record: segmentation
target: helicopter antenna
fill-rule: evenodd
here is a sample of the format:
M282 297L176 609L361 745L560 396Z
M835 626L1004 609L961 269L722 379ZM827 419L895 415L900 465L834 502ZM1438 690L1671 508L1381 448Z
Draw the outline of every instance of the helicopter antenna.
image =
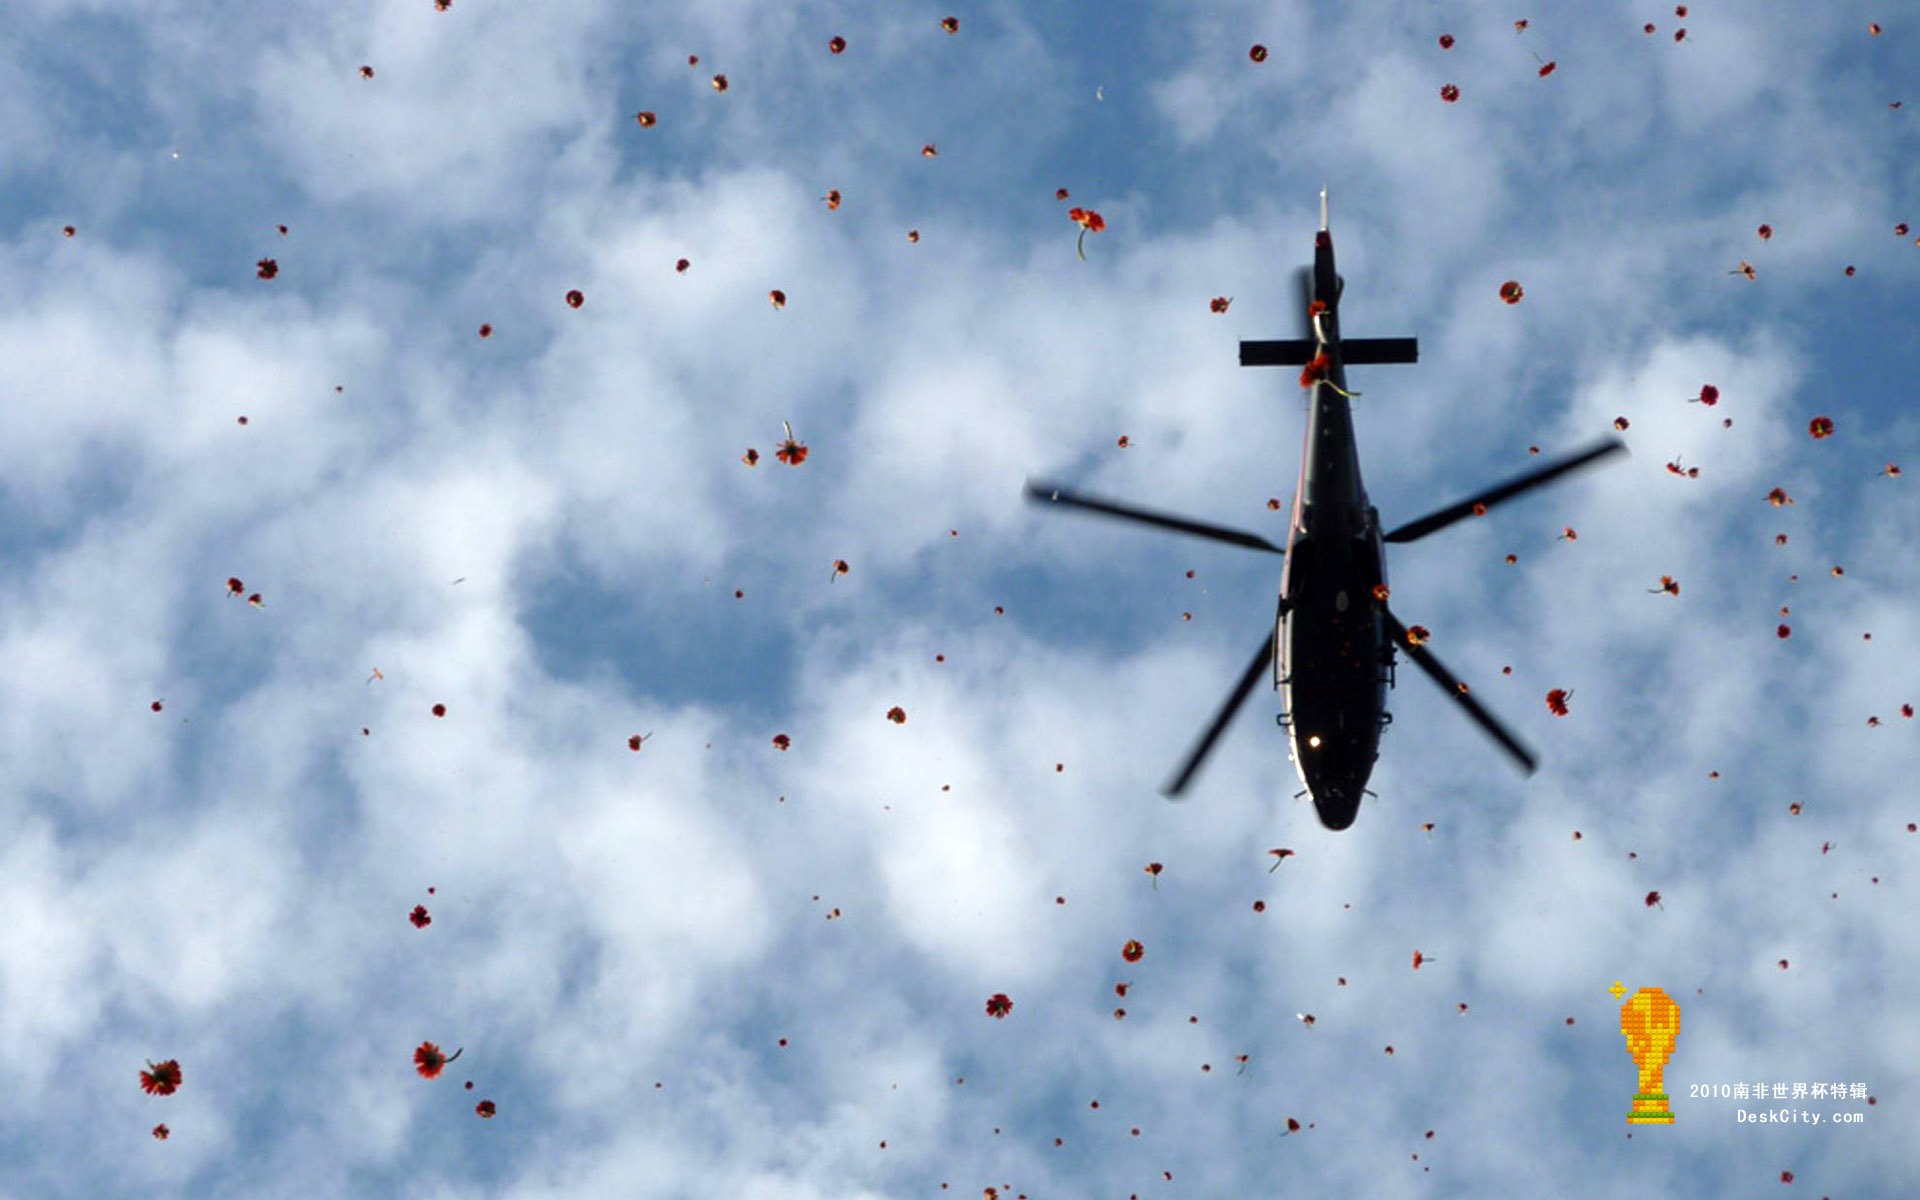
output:
M1328 197L1327 189L1323 187L1320 194L1321 223L1320 228L1323 232L1328 230Z

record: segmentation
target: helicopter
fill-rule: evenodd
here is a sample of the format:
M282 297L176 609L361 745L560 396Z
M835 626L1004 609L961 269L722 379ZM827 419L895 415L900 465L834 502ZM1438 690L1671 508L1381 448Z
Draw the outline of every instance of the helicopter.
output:
M1345 373L1346 365L1417 362L1417 338L1341 338L1338 312L1345 281L1337 274L1324 190L1312 268L1301 268L1307 337L1239 343L1241 366L1301 366L1301 385L1311 389L1299 477L1284 546L1249 532L1096 497L1031 479L1024 492L1031 499L1284 557L1276 619L1233 689L1162 793L1178 799L1264 672L1270 668L1284 708L1276 720L1287 731L1291 759L1324 827L1343 831L1354 823L1388 723L1387 693L1395 684L1396 653L1403 650L1529 776L1539 760L1424 644L1424 633L1403 624L1389 607L1384 545L1410 543L1627 449L1621 439L1610 438L1384 532L1362 482Z

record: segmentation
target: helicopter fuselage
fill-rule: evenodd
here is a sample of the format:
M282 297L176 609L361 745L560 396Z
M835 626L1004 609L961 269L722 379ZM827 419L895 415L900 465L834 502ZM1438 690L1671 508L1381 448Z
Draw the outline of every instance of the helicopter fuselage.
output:
M1379 749L1395 652L1381 612L1386 576L1380 525L1361 478L1338 324L1339 278L1335 271L1330 234L1323 228L1316 237L1311 316L1314 352L1302 378L1311 388L1299 478L1289 524L1275 639L1275 686L1280 689L1292 760L1322 822L1333 831L1348 828L1355 819Z

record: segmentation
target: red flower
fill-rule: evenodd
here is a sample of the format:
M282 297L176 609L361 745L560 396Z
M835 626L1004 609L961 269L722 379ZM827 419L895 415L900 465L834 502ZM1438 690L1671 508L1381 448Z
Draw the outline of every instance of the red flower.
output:
M830 189L823 197L829 211L837 211L843 201L839 189Z
M278 270L277 260L269 258L263 258L257 262L256 266L258 278L262 280L271 280L276 277Z
M1222 314L1226 313L1231 302L1231 298L1227 297L1216 297L1211 300L1210 305L1211 312L1217 314Z
M830 582L837 578L848 574L850 570L850 566L846 560L841 559L834 562Z
M363 79L372 79L375 74L374 68L369 65L362 65L359 69L359 73Z
M785 751L789 749L792 741L788 735L782 733L777 735L773 738L772 743L775 749L781 751Z
M837 55L843 53L846 48L846 42L844 38L836 35L829 40L828 47L831 53Z
M1154 887L1157 889L1157 882L1158 876L1163 872L1163 865L1159 862L1150 862L1145 866L1144 870L1151 878Z
M1543 78L1553 73L1557 66L1557 61L1548 61L1541 66L1538 71L1538 75Z
M432 918L424 905L415 905L408 918L416 928L424 928L431 924Z
M163 702L160 700L155 700L150 704L151 711L158 713L163 710Z
M493 327L488 323L482 323L478 329L478 336L482 338L488 338L492 335Z
M1660 580L1660 586L1654 589L1648 589L1651 594L1666 594L1678 597L1680 593L1680 586L1674 577L1663 575Z
M414 1058L416 1070L422 1077L430 1080L438 1077L446 1065L457 1059L464 1050L458 1050L450 1057L445 1055L436 1044L425 1040L415 1051Z
M996 993L987 1000L985 1008L987 1015L999 1019L1003 1019L1010 1013L1012 1006L1012 1000L1004 993Z
M787 435L776 451L776 458L790 466L797 466L804 462L808 453L808 448L794 439L789 424L783 422Z
M1829 417L1820 416L1812 419L1809 425L1809 433L1816 440L1824 439L1832 434L1834 427L1833 422Z
M1781 487L1776 487L1768 493L1766 499L1773 507L1782 507L1793 504L1791 497Z
M957 33L959 29L959 22L957 18L949 16L942 19L941 26L945 32L951 35Z
M1501 285L1499 291L1500 298L1509 305L1517 304L1524 295L1523 287L1516 281L1508 280Z
M1255 44L1250 49L1249 54L1251 61L1257 64L1266 61L1268 54L1267 48L1263 45L1259 44Z
M1123 959L1129 963L1138 963L1144 956L1144 947L1139 941L1130 939L1124 946L1122 952Z
M1267 851L1270 855L1276 858L1276 862L1269 868L1269 873L1276 871L1287 857L1295 856L1295 852L1287 848L1277 848Z
M636 120L642 128L653 128L657 123L657 115L652 111L647 111L643 110L636 114Z
M786 296L783 290L779 289L772 289L768 294L770 302L776 310L784 308L786 301Z
M1529 26L1530 22L1526 19L1519 19L1514 22L1514 27L1516 34L1521 34L1525 32Z
M170 1130L166 1124L162 1123L156 1125L151 1132L153 1137L157 1140L166 1140L170 1135Z
M631 751L637 752L641 750L644 742L652 733L643 735L637 734L630 736L627 743Z
M1738 269L1728 273L1738 274L1742 275L1750 281L1755 280L1757 277L1755 269L1752 264L1743 260Z
M584 304L584 294L578 289L568 290L565 297L565 301L570 308L579 309Z
M436 703L432 708L432 714L437 718L444 718L447 710L445 704Z
M164 1096L173 1094L182 1082L182 1070L177 1060L170 1059L156 1065L150 1059L147 1064L147 1069L139 1073L141 1086L148 1094Z
M1079 257L1084 261L1084 240L1087 233L1104 231L1106 224L1103 217L1096 211L1076 207L1069 210L1068 217L1082 227L1077 246Z
M928 143L923 145L921 153L923 157L932 158L938 156L937 147L932 143Z
M723 93L728 90L728 81L725 74L716 74L712 80L712 86L716 92Z
M1676 29L1673 40L1677 43L1685 40L1686 32L1684 28Z
M1423 626L1417 624L1407 628L1406 639L1410 646L1417 646L1425 644L1430 638L1430 631Z
M1321 352L1304 365L1300 378L1300 387L1311 388L1323 379L1331 364L1329 354Z
M676 273L683 274L689 269L691 265L690 260L683 257L676 260L675 267Z
M1698 402L1708 407L1716 405L1719 398L1719 389L1711 384L1703 384L1698 397L1690 398L1690 402Z
M1546 704L1550 712L1556 716L1567 716L1569 711L1567 702L1573 693L1569 690L1556 688L1549 691L1546 696Z
M887 711L887 719L897 724L905 724L907 717L904 707L899 706L894 706Z
M495 1116L497 1110L494 1102L490 1100L482 1100L476 1106L476 1114L483 1119L490 1119Z
M1416 949L1413 953L1412 960L1412 967L1416 970L1425 962L1435 961L1423 955L1422 952Z
M742 463L750 467L758 466L759 456L757 449L749 448L741 458Z
M1759 237L1764 241L1770 240L1773 234L1772 226L1764 223L1758 226L1757 232Z
M1661 894L1657 891L1650 891L1645 898L1645 907L1652 907L1659 906L1663 908L1661 904Z
M1776 633L1778 638L1784 640L1790 638L1791 634L1791 629L1789 625L1782 623L1777 626Z
M1451 104L1458 100L1461 91L1455 84L1447 83L1440 90L1440 95L1444 102Z
M1441 34L1438 40L1439 47L1445 50L1451 49L1456 42L1452 34Z

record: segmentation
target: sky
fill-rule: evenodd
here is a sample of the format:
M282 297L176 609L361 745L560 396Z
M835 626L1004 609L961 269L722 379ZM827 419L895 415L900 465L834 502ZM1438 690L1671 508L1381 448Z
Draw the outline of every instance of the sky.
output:
M499 3L12 0L0 28L0 876L0 1197L493 1198L1373 1197L1912 1196L1920 989L1920 722L1918 341L1920 12L1909 3L1480 5L1439 1ZM1279 560L1029 505L1031 477L1284 538L1305 405L1292 370L1241 370L1238 341L1294 336L1322 187L1329 190L1347 336L1418 336L1421 362L1351 370L1362 470L1388 527L1620 430L1629 457L1389 554L1394 609L1542 758L1526 779L1417 671L1402 668L1369 798L1349 831L1321 828L1287 758L1276 693L1260 687L1180 804L1157 793L1273 621ZM1628 1124L1637 1084L1620 1005L1659 987L1682 1013L1664 1079L1672 1125Z

